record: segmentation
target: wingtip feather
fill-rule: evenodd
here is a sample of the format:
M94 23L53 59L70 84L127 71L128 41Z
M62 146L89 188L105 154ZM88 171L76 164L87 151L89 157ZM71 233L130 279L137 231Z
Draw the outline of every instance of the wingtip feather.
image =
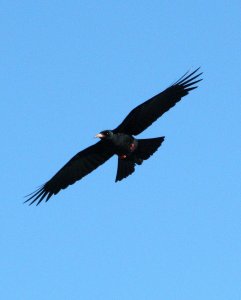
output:
M29 206L36 202L37 200L36 206L40 204L44 199L47 195L46 202L53 194L53 193L46 190L46 185L47 184L43 185L33 192L25 196L25 197L29 197L23 202L25 203L29 202Z
M182 85L183 83L187 83L197 78L201 75L203 74L203 72L196 74L200 68L199 66L198 68L193 71L189 74L188 74L190 71L187 72L176 81L172 86L175 85ZM194 76L192 75L197 74Z

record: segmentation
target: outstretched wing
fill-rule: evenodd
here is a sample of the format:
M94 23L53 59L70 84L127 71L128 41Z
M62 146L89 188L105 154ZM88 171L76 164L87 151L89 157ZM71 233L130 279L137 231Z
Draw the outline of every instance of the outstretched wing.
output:
M103 141L99 141L99 142L85 149L77 154L67 163L47 182L43 185L37 190L31 194L27 195L28 199L24 202L30 201L30 205L37 201L37 206L42 200L46 199L46 203L50 198L51 196L56 194L62 189L64 189L73 184L94 170L109 159L114 153L107 143Z
M176 82L165 90L143 103L138 106L131 111L120 125L115 129L114 128L114 133L124 133L132 135L137 135L139 134L148 127L162 115L172 107L192 90L198 88L194 85L203 79L199 79L199 77L202 73L198 73L199 68L189 74L186 73Z

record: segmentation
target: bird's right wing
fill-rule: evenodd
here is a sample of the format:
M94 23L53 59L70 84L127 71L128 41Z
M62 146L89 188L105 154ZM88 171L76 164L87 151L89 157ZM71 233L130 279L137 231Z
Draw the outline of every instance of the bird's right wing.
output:
M120 125L115 129L114 128L114 133L123 133L133 135L137 135L139 134L148 127L162 115L166 112L178 102L193 89L197 88L196 84L203 79L198 78L203 73L197 73L199 68L189 74L186 73L176 82L165 90L150 99L139 105L131 111Z
M25 202L31 201L30 205L37 201L37 205L46 198L46 203L51 196L56 194L62 189L66 188L82 178L94 170L113 156L114 152L108 145L105 141L100 141L95 144L89 147L78 153L71 159L47 182L43 185L37 190L31 194L27 196L28 198Z

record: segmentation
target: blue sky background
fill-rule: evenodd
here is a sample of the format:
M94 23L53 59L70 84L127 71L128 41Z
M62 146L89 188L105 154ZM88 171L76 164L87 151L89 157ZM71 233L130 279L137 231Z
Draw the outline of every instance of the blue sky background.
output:
M240 134L241 27L240 14L240 1L126 1L9 1L1 1L0 20L0 99L1 146L0 275L1 299L59 299L123 299L214 300L241 299L240 184L241 173L240 156L241 143ZM165 142L156 154L136 170L135 174L118 184L114 183L117 159L113 158L93 173L38 207L23 205L23 197L48 179L77 152L95 142L93 136L101 130L116 127L132 108L164 89L187 71L200 66L204 74L198 89L194 91L140 136L147 137L166 136Z

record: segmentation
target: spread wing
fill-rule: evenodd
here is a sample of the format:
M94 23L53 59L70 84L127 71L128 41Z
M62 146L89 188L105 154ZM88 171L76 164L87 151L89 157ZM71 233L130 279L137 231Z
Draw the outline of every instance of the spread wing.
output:
M46 203L50 198L51 196L56 194L62 189L64 189L73 184L94 170L109 159L114 153L107 143L103 141L99 141L99 142L89 147L78 153L71 159L47 182L43 185L37 190L31 194L27 195L28 199L24 202L30 201L30 205L37 201L37 206L42 200L46 199Z
M176 82L165 90L143 103L138 106L131 111L120 125L115 129L114 128L114 133L124 133L132 135L138 135L148 127L161 116L178 102L192 90L198 88L194 85L203 79L199 79L199 77L202 73L198 73L199 68L189 74L186 73Z

